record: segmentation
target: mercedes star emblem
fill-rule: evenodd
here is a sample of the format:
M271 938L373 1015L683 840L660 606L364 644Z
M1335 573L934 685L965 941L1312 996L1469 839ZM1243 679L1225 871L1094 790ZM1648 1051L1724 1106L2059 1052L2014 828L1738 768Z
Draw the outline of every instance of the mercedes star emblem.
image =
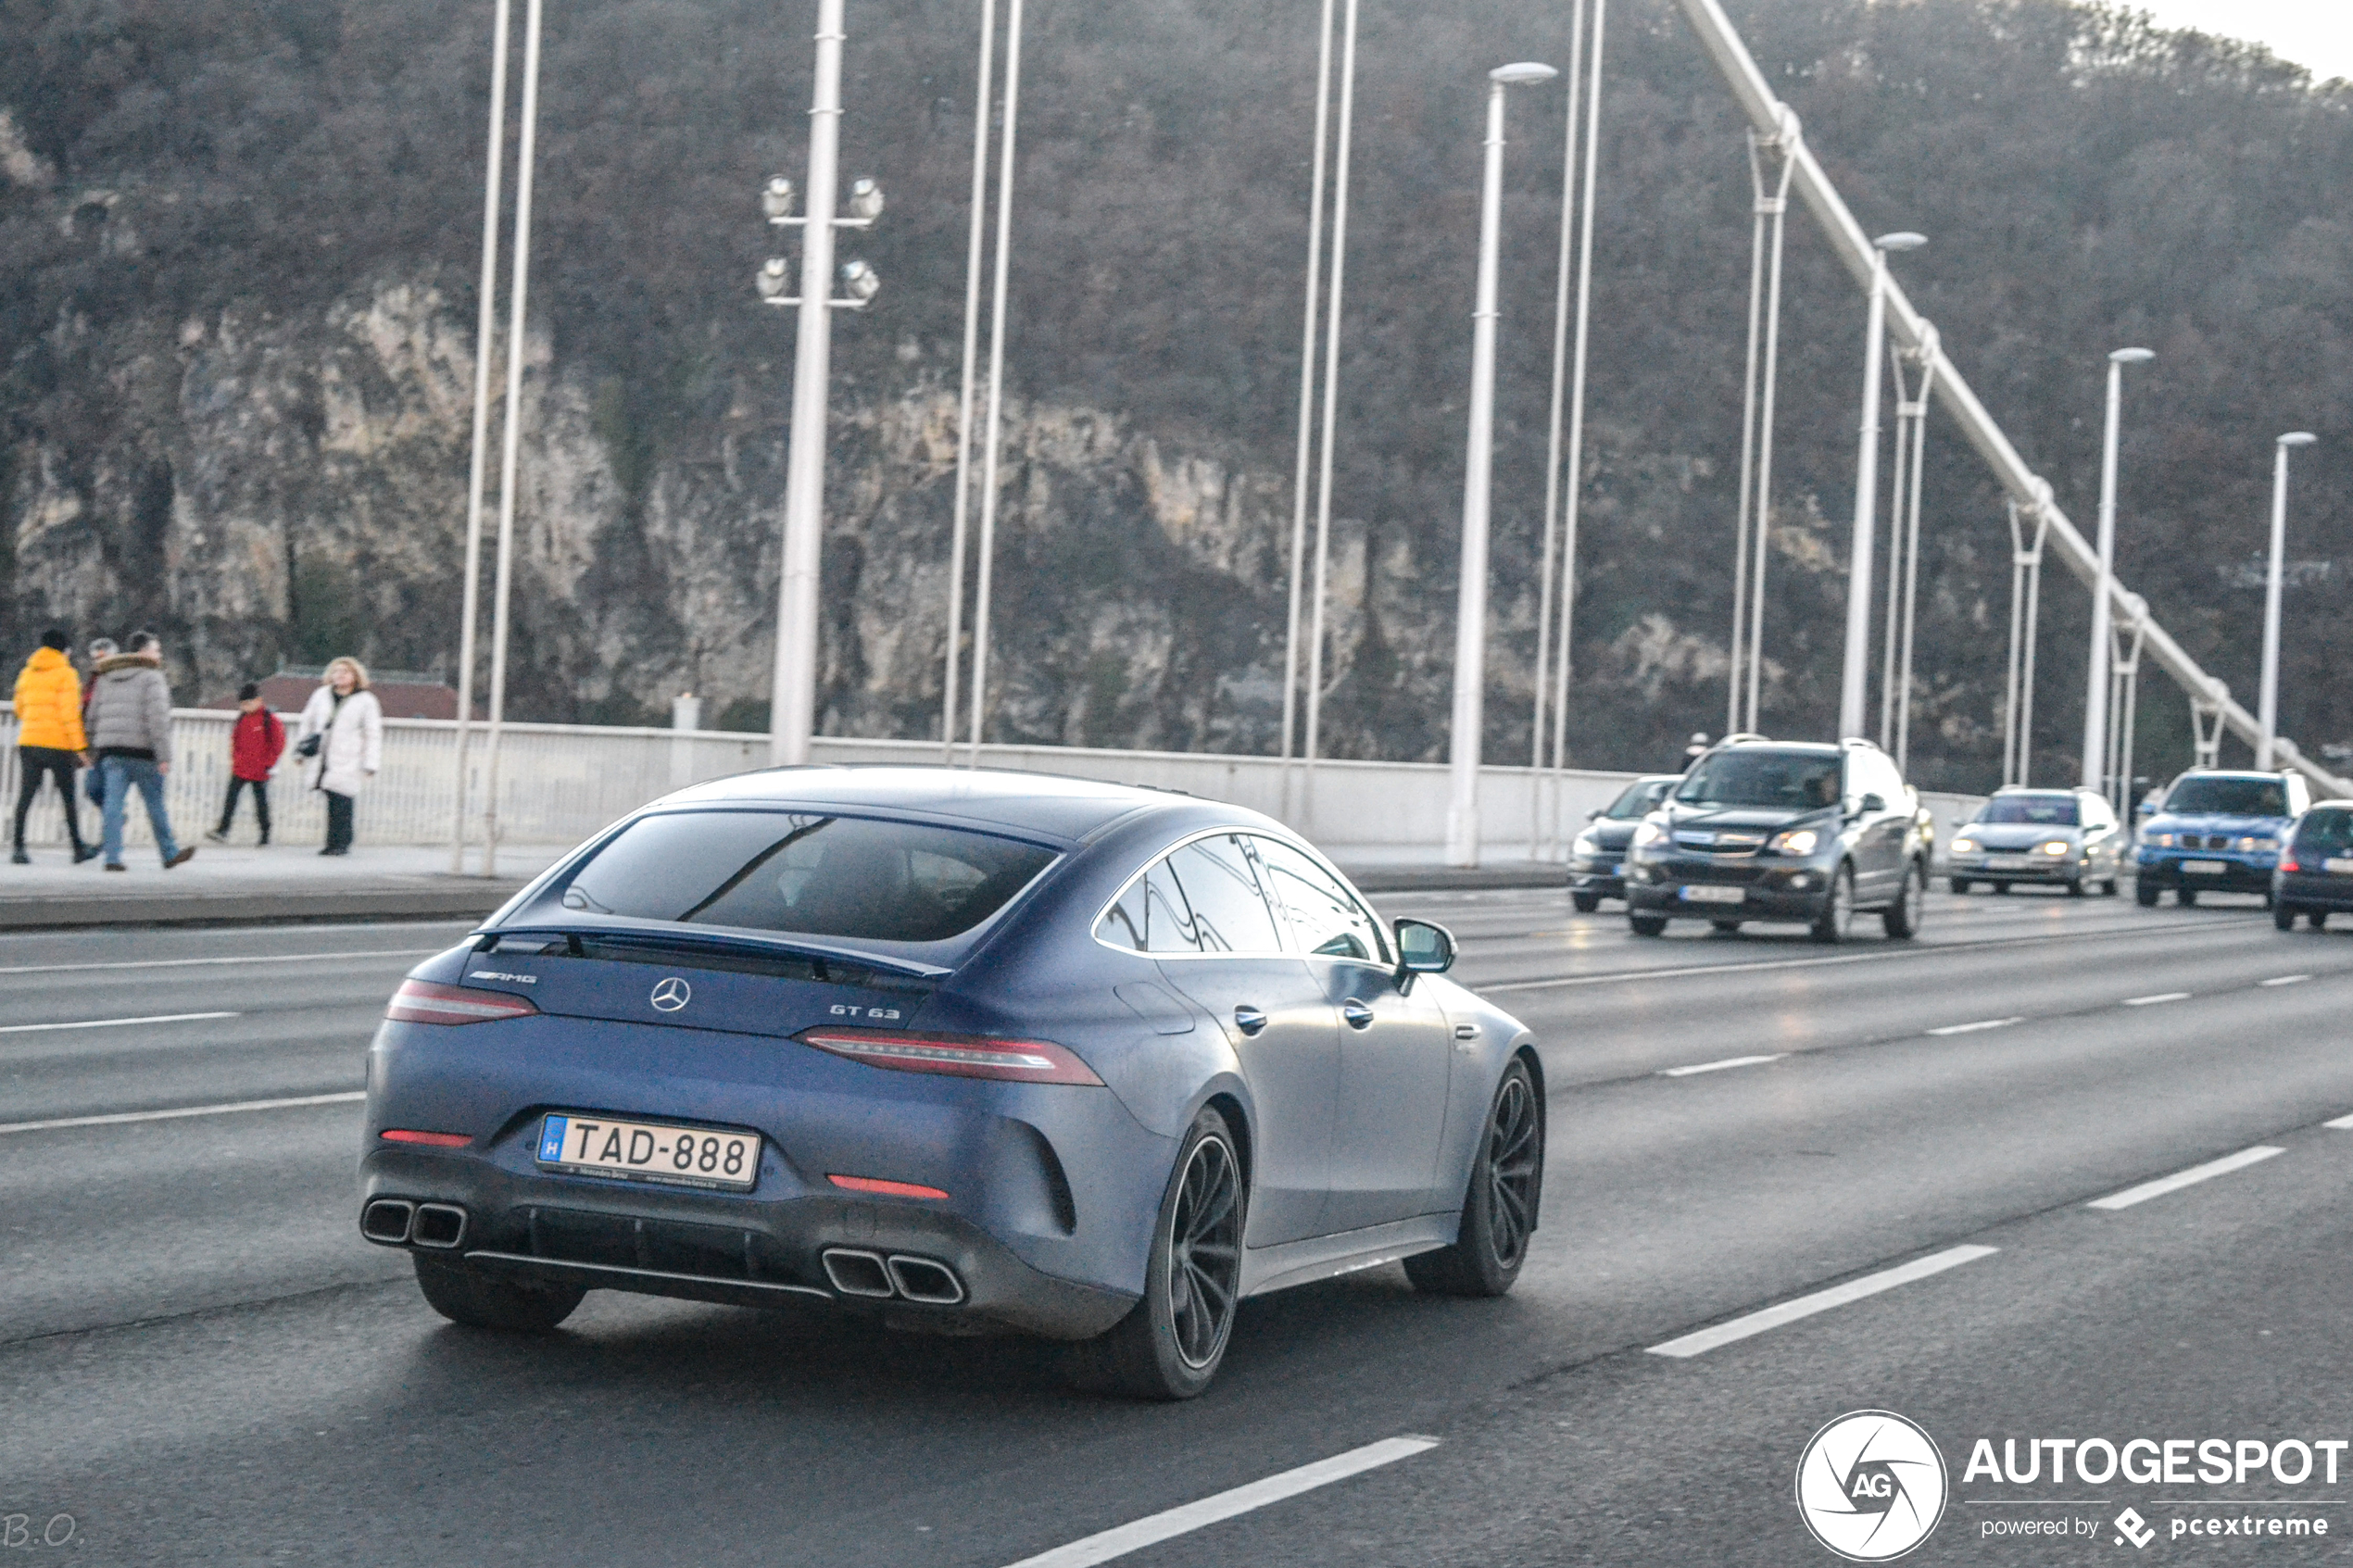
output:
M651 1005L657 1010L666 1012L673 1012L684 1008L691 998L691 988L686 981L677 977L666 977L654 987L650 997Z

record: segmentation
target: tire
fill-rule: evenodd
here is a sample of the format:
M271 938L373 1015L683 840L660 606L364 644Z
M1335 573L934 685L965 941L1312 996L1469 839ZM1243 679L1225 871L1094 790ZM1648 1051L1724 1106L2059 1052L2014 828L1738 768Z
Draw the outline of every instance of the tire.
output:
M2011 884L2006 881L1997 881L1992 884L1994 892L1998 896L2007 896L2011 890Z
M2299 910L2294 906L2282 902L2276 902L2272 909L2275 929L2283 932L2293 931Z
M1969 892L1973 884L1969 879L1959 877L1950 878L1949 888L1955 896L1965 896Z
M1832 884L1820 913L1810 927L1809 935L1814 941L1825 944L1838 944L1847 939L1851 933L1855 913L1855 878L1852 864L1842 864L1833 875Z
M2162 889L2145 879L2137 879L2135 886L2136 902L2143 908L2155 908L2159 901Z
M1918 863L1907 865L1897 898L1882 911L1883 929L1889 939L1908 940L1917 935L1924 914L1927 875Z
M1601 902L1601 895L1580 893L1572 894L1572 903L1576 911L1581 913L1592 913L1597 910Z
M2084 881L2079 878L2068 882L2065 885L2067 896L2072 898L2081 898L2086 896L2086 888Z
M1238 1303L1247 1193L1233 1135L1220 1112L1204 1107L1182 1138L1152 1232L1147 1261L1145 1296L1128 1314L1104 1334L1072 1348L1069 1371L1080 1387L1138 1399L1167 1401L1194 1398L1211 1386L1227 1347Z
M2198 896L2196 889L2184 886L2176 889L2175 896L2177 906L2183 907L2195 907Z
M2329 912L2323 909L2315 908L2307 911L2308 923L2310 929L2317 931L2324 929Z
M1665 934L1668 922L1665 916L1650 916L1629 913L1629 926L1632 935L1639 937L1660 937Z
M520 1333L545 1333L554 1330L576 1310L586 1293L584 1286L527 1284L498 1277L459 1261L411 1255L419 1287L434 1310L451 1322L473 1327Z
M2102 892L2105 897L2113 897L2118 896L2120 892L2120 885L2119 879L2111 876L2104 881L2102 884Z
M1467 1183L1455 1244L1405 1259L1404 1267L1412 1284L1422 1293L1473 1298L1498 1298L1510 1291L1527 1258L1529 1239L1537 1226L1544 1161L1543 1111L1526 1062L1514 1059L1496 1092Z
M1737 935L1741 930L1743 922L1737 920L1718 920L1710 922L1713 930L1717 933L1724 935Z

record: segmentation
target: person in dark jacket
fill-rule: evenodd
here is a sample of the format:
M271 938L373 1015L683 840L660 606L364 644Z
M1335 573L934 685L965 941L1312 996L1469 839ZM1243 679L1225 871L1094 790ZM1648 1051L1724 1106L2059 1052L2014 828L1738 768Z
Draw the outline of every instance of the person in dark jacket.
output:
M239 717L232 728L232 775L219 825L205 834L211 843L226 843L241 794L250 788L259 830L258 845L266 847L271 840L268 782L287 744L283 723L264 705L258 684L247 683L238 692Z
M153 633L141 632L129 638L128 651L99 664L86 719L87 740L106 778L103 846L107 872L122 872L122 835L128 789L135 785L141 793L165 869L176 868L193 857L195 847L178 846L169 817L163 784L172 761L170 690L161 670L160 642Z

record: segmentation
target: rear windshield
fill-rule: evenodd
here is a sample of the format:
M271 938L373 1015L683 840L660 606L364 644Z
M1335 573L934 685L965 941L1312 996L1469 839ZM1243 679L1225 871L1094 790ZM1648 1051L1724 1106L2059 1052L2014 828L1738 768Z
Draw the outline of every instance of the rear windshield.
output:
M1681 803L1798 810L1819 809L1836 804L1840 797L1841 759L1837 754L1776 751L1742 747L1715 753L1697 763L1673 795Z
M1637 781L1629 785L1603 814L1607 820L1638 820L1657 806L1675 781L1671 779Z
M565 909L656 921L900 942L936 942L958 936L993 915L1054 859L1054 851L994 834L878 819L763 811L702 811L652 815L630 824L573 874L560 899Z
M2287 814L2284 787L2277 779L2217 776L2190 776L2177 781L2165 801L2166 811L2180 814L2211 814L2277 818Z
M2353 848L2353 811L2323 809L2311 811L2305 818L2297 833L2296 843L2300 849L2316 853L2343 851Z
M2080 826L2077 803L2073 796L2056 795L2005 797L1991 799L1975 820L1985 824L2029 824L2047 826Z

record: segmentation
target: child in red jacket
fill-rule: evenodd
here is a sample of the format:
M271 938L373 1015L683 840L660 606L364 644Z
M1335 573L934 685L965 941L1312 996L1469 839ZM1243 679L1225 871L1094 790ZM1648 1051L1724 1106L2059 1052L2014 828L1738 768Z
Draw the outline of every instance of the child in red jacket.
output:
M250 787L262 847L270 843L271 826L267 782L286 746L286 734L282 721L261 702L258 685L247 683L237 695L240 714L232 730L232 775L220 823L205 836L215 844L226 842L241 793Z

